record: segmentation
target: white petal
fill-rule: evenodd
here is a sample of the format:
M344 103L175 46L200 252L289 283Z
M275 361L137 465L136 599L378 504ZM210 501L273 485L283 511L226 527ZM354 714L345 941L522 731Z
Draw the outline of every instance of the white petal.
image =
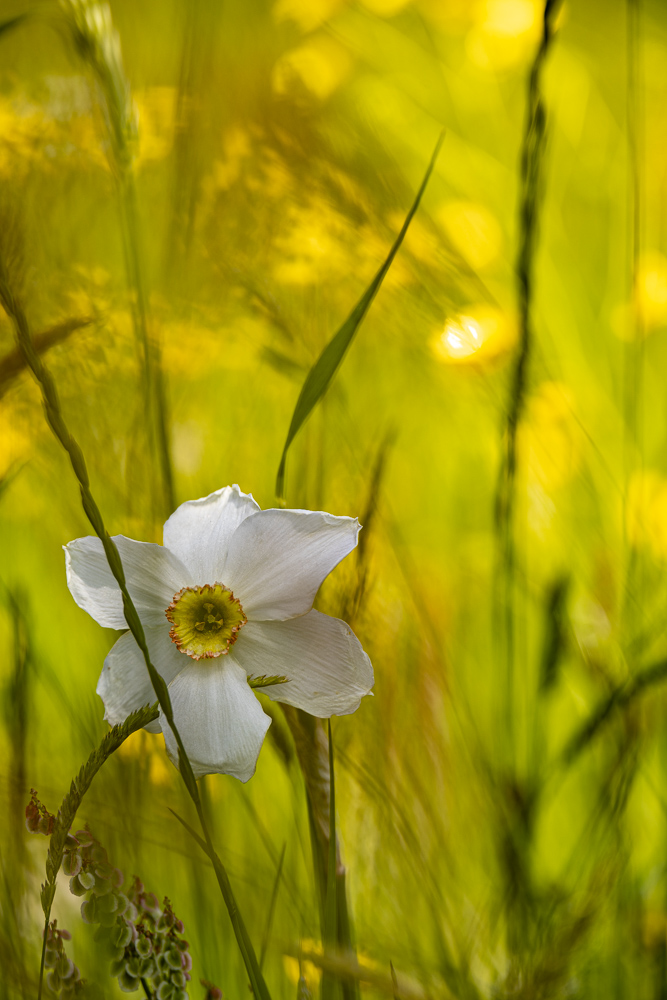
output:
M170 517L164 525L164 545L172 552L190 569L197 584L224 582L220 576L226 560L229 541L232 535L243 520L260 509L251 495L242 493L237 485L223 488L203 498L183 503Z
M143 624L147 627L160 626L165 620L165 611L177 591L193 582L190 573L171 552L157 544L136 541L121 535L114 537L122 562L128 589ZM100 625L117 629L127 629L127 624L123 612L121 593L109 568L101 541L95 537L89 536L74 540L65 546L67 579L69 588L77 604L91 615Z
M131 633L127 631L114 645L107 656L97 687L97 694L102 698L105 708L105 718L112 726L123 722L129 714L146 705L155 703L157 699L151 684L144 658ZM152 663L165 680L169 684L179 672L192 662L189 657L179 651L169 637L168 622L158 628L146 628L145 633ZM159 721L155 720L144 728L152 732L161 732Z
M196 777L209 773L227 773L246 783L254 774L258 755L271 720L263 711L257 699L247 683L246 672L227 655L212 660L196 662L181 672L169 686L174 718ZM178 764L178 748L172 732L162 713L160 718L168 754L174 763Z
M369 694L374 682L373 670L369 659L355 635L345 622L312 610L308 614L282 622L248 622L241 631L234 647L234 657L248 673L249 677L284 675L289 681L261 689L270 698L302 709L319 718L348 714L356 711L363 696Z
M286 619L307 613L323 580L340 561L356 546L359 524L356 518L334 516L328 513L297 510L267 509L251 515L238 527L231 540L222 582L233 590L247 616L256 620Z

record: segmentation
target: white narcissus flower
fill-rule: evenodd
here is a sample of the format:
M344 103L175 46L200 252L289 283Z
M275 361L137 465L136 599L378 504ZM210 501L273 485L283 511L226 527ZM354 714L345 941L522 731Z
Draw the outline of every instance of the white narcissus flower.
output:
M323 718L353 713L374 684L371 662L347 624L312 609L313 600L324 578L357 545L358 519L304 510L262 509L235 485L181 505L164 524L164 545L136 541L121 535L114 538L122 560L127 586L144 628L152 663L168 684L176 724L196 776L217 772L228 773L245 782L252 776L270 720L247 682L258 678L275 682L262 689L269 697ZM110 571L100 539L86 536L65 545L68 586L77 604L103 626L126 630L121 593ZM130 632L124 632L108 654L97 688L111 726L121 722L133 711L155 699L142 653ZM179 754L173 734L163 715L146 729L164 733L168 755L176 763Z

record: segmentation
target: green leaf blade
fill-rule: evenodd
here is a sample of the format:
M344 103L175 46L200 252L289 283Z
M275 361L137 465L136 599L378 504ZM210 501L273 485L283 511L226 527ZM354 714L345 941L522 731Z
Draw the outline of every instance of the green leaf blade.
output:
M365 292L346 320L326 346L309 372L301 389L288 431L278 470L276 482L276 494L280 500L284 499L285 466L288 450L296 435L314 408L327 391L356 333L371 305L402 243L408 228L418 208L436 162L444 137L444 131L439 137L421 184L401 229L385 260Z

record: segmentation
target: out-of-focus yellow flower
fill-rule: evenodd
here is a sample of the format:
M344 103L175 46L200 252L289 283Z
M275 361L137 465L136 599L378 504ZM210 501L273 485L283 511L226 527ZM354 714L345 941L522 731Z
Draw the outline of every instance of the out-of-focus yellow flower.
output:
M642 336L646 336L667 324L667 258L661 253L653 250L645 252L639 259L635 285L634 304L627 301L616 306L611 315L611 328L619 339L630 342Z
M435 219L443 227L449 238L461 255L475 271L481 270L493 262L499 255L502 245L502 235L500 226L494 215L481 204L460 200L445 202L436 210Z
M194 475L200 467L203 455L204 447L202 428L200 424L194 421L187 421L183 423L175 423L172 429L172 457L177 471L185 475Z
M642 255L639 262L635 291L636 303L646 330L649 331L667 324L667 258L659 252L651 251Z
M166 371L179 371L182 377L195 379L214 371L246 370L256 364L256 356L265 340L266 331L261 319L249 316L240 316L231 327L220 326L191 322L177 322L165 323L160 329L163 365Z
M277 21L292 20L305 32L312 31L337 13L339 9L345 5L346 0L277 0L274 9L274 15Z
M322 971L318 966L308 960L299 960L293 956L283 955L283 964L285 972L288 978L294 985L298 984L300 977L304 978L311 992L320 982ZM308 939L304 939L301 944L305 951L322 955L322 948L321 943Z
M628 487L626 506L626 525L629 541L636 547L648 548L656 558L667 559L667 479L655 470L647 469L636 473L631 477Z
M438 360L451 364L483 364L509 349L516 340L516 327L514 322L508 315L497 308L487 305L477 305L447 319L444 328L431 338L430 345L435 356Z
M280 283L292 285L307 285L346 272L351 264L344 244L350 228L345 220L324 198L314 198L308 207L292 205L289 210L289 228L278 238L276 247L280 258L274 269L274 276Z
M139 140L137 162L138 167L147 162L163 159L169 154L173 141L175 124L176 92L175 87L157 86L135 93L135 101L138 117L138 132Z
M33 451L33 438L30 427L26 421L26 414L18 414L13 397L9 396L0 400L0 480L13 468L22 464L31 458Z
M119 755L126 760L149 760L149 780L156 785L165 785L171 783L173 773L164 754L160 753L160 744L143 729L129 736L118 750Z
M560 382L546 381L541 384L528 402L527 410L519 432L519 447L527 463L529 477L547 492L562 487L568 482L579 467L580 454L573 422L574 398L569 388Z
M214 163L212 173L207 186L212 190L206 193L213 193L218 190L227 190L234 184L240 175L242 163L247 158L251 151L250 140L246 131L239 127L231 129L226 135L224 141L225 158Z
M77 150L83 154L84 160L104 170L109 172L109 161L102 144L100 128L91 115L84 114L76 114L68 121L68 132L72 143Z
M48 162L46 147L54 147L58 140L58 125L40 110L17 97L15 100L0 96L0 177L15 174L23 175L36 160Z
M541 29L540 20L543 8L536 0L488 0L478 6L478 20L466 37L466 52L474 64L483 69L501 70L512 67L528 58L539 38Z
M332 39L324 36L318 36L307 43L285 54L275 66L273 77L273 87L279 93L286 93L295 79L299 80L310 92L320 99L326 99L336 90L347 76L351 68L351 59L346 50Z
M579 441L573 419L574 399L567 385L556 382L547 381L542 383L528 401L524 417L519 426L517 443L520 460L520 469L525 476L528 522L533 534L543 539L547 538L557 512L557 505L553 498L554 492L566 486L571 480L579 468L581 456Z

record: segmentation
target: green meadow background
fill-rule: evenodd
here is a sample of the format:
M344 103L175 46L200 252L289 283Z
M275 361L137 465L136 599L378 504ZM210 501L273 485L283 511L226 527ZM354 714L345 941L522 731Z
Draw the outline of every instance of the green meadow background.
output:
M384 261L419 187L440 131L447 130L437 164L403 245L329 390L292 444L287 461L285 505L360 516L362 545L326 580L315 606L349 621L375 665L375 690L354 715L334 720L337 820L363 995L426 998L666 998L667 978L667 649L667 10L661 0L569 0L555 12L555 32L538 80L546 114L530 294L531 347L518 429L511 574L495 512L522 329L515 265L527 232L520 215L529 76L541 41L543 6L530 0L111 0L138 129L121 170L94 66L72 43L56 5L1 1L2 22L30 13L0 33L0 245L10 261L39 350L59 386L65 419L87 458L92 488L110 532L157 542L172 507L234 482L266 508L276 504L275 478L291 415L306 374ZM39 392L17 355L12 323L0 316L0 999L36 997L42 918L39 898L48 841L24 828L30 789L55 813L74 775L108 729L94 687L114 637L77 608L67 590L62 544L90 532L70 465L44 419ZM274 1000L296 997L299 972L317 997L322 934L302 770L285 716L264 699L275 717L250 783L217 774L199 782L215 835ZM162 736L131 736L98 774L78 813L128 878L136 874L183 919L194 960L190 997L203 997L202 977L235 1000L248 996L247 978L209 862L168 810L194 816L178 772L166 759ZM52 913L74 936L68 947L93 997L122 996L62 875ZM142 303L167 438L160 449L136 318ZM513 622L514 652L507 654L507 607Z

